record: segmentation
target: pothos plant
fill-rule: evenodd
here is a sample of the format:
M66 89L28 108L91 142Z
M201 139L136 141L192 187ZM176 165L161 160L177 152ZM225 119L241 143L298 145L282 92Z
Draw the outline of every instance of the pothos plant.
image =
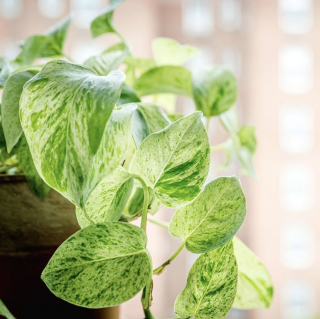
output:
M2 100L1 119L4 133L0 138L8 151L18 155L16 160L2 151L15 166L20 165L29 178L37 194L44 194L52 187L76 205L76 213L81 229L59 247L42 273L42 280L56 296L78 306L93 308L116 306L132 298L142 290L142 305L146 318L154 318L151 312L152 300L153 276L161 274L185 247L190 253L201 254L190 270L185 288L176 299L175 312L181 318L225 318L232 307L243 309L269 307L273 290L269 274L256 256L235 235L246 216L246 201L238 177L220 177L206 183L212 151L225 149L228 163L233 156L237 158L245 172L255 176L251 158L257 146L252 126L240 126L234 106L237 95L237 83L233 75L222 66L211 66L191 71L183 65L199 51L191 46L182 46L173 40L164 38L156 39L153 43L154 59L137 58L112 23L113 10L124 1L111 1L104 12L91 23L93 37L106 33L115 33L122 41L81 64L73 62L62 50L70 20L69 16L45 34L30 37L22 45L21 54L13 61L2 60L0 79L4 87ZM166 227L170 234L182 240L179 249L161 265L154 268L147 246L147 221ZM177 95L186 96L194 100L197 111L189 115L167 114L155 103L140 102L145 95L171 109ZM210 146L206 128L212 116L219 116L224 127L230 134L230 139L219 146ZM177 209L168 225L152 216L163 206ZM34 64L43 57L52 59L43 66ZM18 156L22 149L27 153L28 165L24 165L23 157ZM141 228L130 223L141 217ZM0 314L6 315L5 311L0 302ZM116 69L125 64L125 73Z

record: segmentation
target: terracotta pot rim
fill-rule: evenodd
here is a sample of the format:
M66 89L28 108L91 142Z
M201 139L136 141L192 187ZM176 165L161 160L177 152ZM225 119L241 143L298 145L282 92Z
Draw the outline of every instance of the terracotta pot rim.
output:
M8 174L0 174L0 184L3 183L21 183L26 182L26 180L25 175L21 173L21 174L10 175Z

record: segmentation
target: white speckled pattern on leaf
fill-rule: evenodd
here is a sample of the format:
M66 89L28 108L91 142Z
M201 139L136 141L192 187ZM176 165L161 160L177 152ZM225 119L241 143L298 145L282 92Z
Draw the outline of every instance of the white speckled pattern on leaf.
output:
M56 60L47 63L41 71L25 85L20 102L20 117L22 126L26 136L35 165L39 173L47 183L77 205L82 207L86 201L91 192L99 182L121 164L125 156L130 141L131 127L131 115L136 108L136 104L129 104L116 111L112 112L120 94L125 75L120 71L113 71L106 77L98 77L93 70L87 67L63 61Z
M186 241L186 248L193 253L202 253L218 247L230 240L235 234L243 222L246 214L246 200L237 177L220 177L208 183L198 197L192 202L176 211L170 222L169 229L170 234L175 237L181 238Z
M87 215L96 223L118 221L129 198L133 187L134 182L132 176L121 166L120 166L98 184L89 197L85 205ZM84 214L81 208L77 206L76 212L79 225L83 228L90 225L90 223Z
M188 203L194 199L200 192L208 173L210 162L210 151L208 137L201 119L203 113L199 112L195 112L171 124L161 131L150 135L142 142L139 148L136 152L131 162L129 171L142 177L148 186L154 189L156 197L165 205L169 207L179 207Z
M100 308L118 305L134 297L146 284L152 274L152 263L150 255L146 248L147 239L145 233L142 229L128 223L112 222L108 223L98 224L89 226L79 231L64 242L55 253L44 270L41 277L48 287L56 296L76 305L91 308Z
M191 317L197 319L222 319L226 317L232 306L236 294L237 284L237 265L233 250L232 240L218 248L203 254L199 257L193 265L188 275L187 284L185 288L176 299L175 304L175 313L182 318Z
M238 283L237 294L234 302L233 307L243 309L265 308L269 307L272 301L273 291L273 285L269 274L265 267L255 254L244 244L238 238L234 237L233 241L235 254L237 261L239 271L238 276Z

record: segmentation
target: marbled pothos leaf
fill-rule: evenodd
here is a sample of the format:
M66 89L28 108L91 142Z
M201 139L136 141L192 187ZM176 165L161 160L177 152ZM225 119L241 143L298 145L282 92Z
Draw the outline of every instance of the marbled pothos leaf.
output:
M177 95L192 96L191 75L190 71L185 68L181 66L160 66L148 70L147 72L143 73L139 79L134 83L134 87L138 94L142 96L153 94L164 93L172 93Z
M20 122L19 111L19 103L24 84L33 77L39 72L39 68L32 68L12 74L7 80L4 87L2 98L1 113L2 123L7 145L7 150L9 154L14 146L15 146L23 132Z
M208 173L210 162L210 154L209 143L207 135L201 119L202 112L196 112L171 124L159 132L149 135L141 144L139 148L136 152L131 162L129 171L140 176L146 183L150 187L155 190L155 196L165 205L169 207L180 207L192 201L199 193Z
M182 45L176 41L172 39L168 38L157 38L153 40L152 45L153 53L155 60L158 65L182 65L196 55L201 52L195 47L190 45Z
M0 315L1 315L8 319L15 319L15 318L10 312L3 302L2 301L0 298Z
M236 294L237 286L237 265L233 250L232 240L222 246L216 249L201 255L196 261L192 267L188 275L187 284L185 288L176 299L175 304L175 313L179 316L184 318L207 319L222 319L226 317L232 306Z
M192 74L192 78L193 96L198 110L202 111L205 116L208 117L218 115L230 109L235 103L237 96L237 83L234 75L224 68L219 66L212 66L208 67L203 67L194 71Z
M43 180L39 175L34 164L30 151L28 144L24 135L23 134L17 146L16 152L17 158L20 166L22 170L25 175L27 182L32 191L43 201L51 189Z
M146 284L152 275L152 261L146 246L147 241L146 234L142 229L128 223L112 222L101 224L94 224L79 231L64 242L57 250L44 270L41 277L48 287L56 296L76 305L89 308L99 308L119 305L135 296Z
M231 239L235 234L243 222L246 212L246 201L237 177L220 177L208 183L198 197L191 203L177 210L170 222L169 229L170 234L175 237L182 238L186 243L186 248L193 253L202 253L216 248L222 245Z
M114 9L115 10L124 0L110 0L108 7L103 11L103 13L93 20L91 24L91 32L93 37L96 37L105 33L117 33L113 25L113 21L112 21Z
M125 156L131 137L131 116L136 106L130 103L120 109L113 112L115 104L119 97L125 76L121 71L113 71L106 77L98 77L93 70L87 67L63 61L56 60L47 63L37 75L25 84L20 103L20 119L37 169L41 177L51 186L77 205L83 207L91 192L99 182L121 164Z
M118 221L129 198L132 190L134 181L131 175L121 166L120 166L98 184L89 197L85 205L86 212L93 222L97 223ZM77 207L76 212L79 225L83 228L91 224L86 217L80 207Z
M140 102L140 99L134 89L125 83L124 82L122 89L121 94L118 101L117 100L117 105L119 105L136 102Z
M234 308L244 309L265 308L269 307L272 301L273 291L273 285L269 274L265 267L255 254L245 245L238 238L234 237L233 241L235 254L238 266L238 281L237 294L233 306Z

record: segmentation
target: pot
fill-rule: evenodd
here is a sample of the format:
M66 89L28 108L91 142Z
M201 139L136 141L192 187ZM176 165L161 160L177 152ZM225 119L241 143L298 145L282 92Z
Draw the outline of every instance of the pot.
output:
M119 319L119 307L92 310L72 305L58 298L52 294L41 279L40 275L51 257L60 244L77 231L79 227L76 218L74 205L54 190L51 190L46 199L42 201L35 196L29 188L23 175L0 175L0 297L8 308L17 319L44 319L84 318L111 319Z

